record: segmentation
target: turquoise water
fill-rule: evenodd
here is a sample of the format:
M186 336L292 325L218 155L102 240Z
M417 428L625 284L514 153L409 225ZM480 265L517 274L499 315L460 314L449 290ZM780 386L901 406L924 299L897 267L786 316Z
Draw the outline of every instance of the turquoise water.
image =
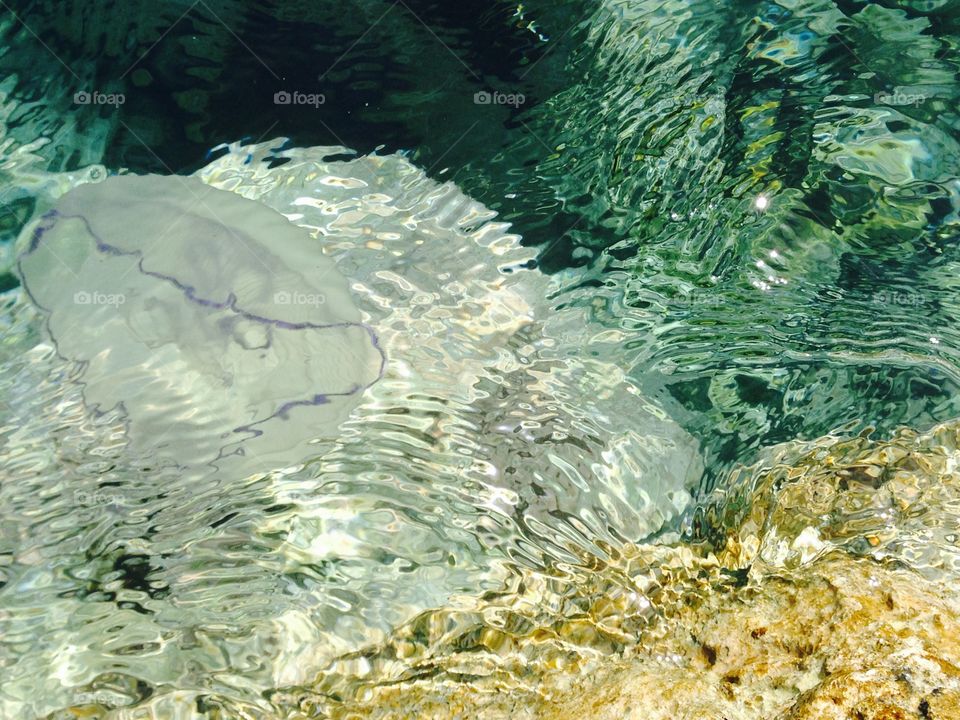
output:
M42 717L71 705L131 708L181 696L195 708L227 698L270 712L269 689L310 681L334 657L376 640L420 610L496 587L511 569L577 561L571 547L602 555L604 546L671 533L728 471L778 443L870 429L878 436L958 418L957 231L958 222L957 7L951 2L603 2L550 4L358 2L350 13L333 4L80 4L67 12L53 3L12 3L0 17L3 138L4 328L0 370L3 452L0 467L0 625L1 717ZM68 292L51 306L28 299L15 261L68 188L118 173L189 175L282 213L306 232L349 285L352 301L386 352L389 368L334 430L293 415L277 436L304 434L311 442L255 468L186 471L182 448L206 448L218 400L192 390L182 359L206 353L203 336L176 335L177 355L130 361L124 391L94 402L96 357L132 358L134 340L103 340L109 302L87 315ZM90 276L79 291L106 296L122 271ZM172 419L164 428L138 421L136 406ZM300 93L287 105L276 93Z

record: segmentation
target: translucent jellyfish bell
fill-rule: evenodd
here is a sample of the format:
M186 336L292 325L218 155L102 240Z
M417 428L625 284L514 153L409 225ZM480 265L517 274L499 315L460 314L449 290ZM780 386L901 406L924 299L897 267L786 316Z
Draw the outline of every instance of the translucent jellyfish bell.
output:
M157 458L209 473L225 468L244 473L296 464L305 459L311 440L333 436L367 387L382 376L385 359L372 328L362 322L345 280L308 233L264 205L185 177L119 176L70 190L31 230L18 266L25 290L36 305L46 312L50 337L62 357L80 364L86 406L96 413L120 411L126 419L130 450L138 457Z

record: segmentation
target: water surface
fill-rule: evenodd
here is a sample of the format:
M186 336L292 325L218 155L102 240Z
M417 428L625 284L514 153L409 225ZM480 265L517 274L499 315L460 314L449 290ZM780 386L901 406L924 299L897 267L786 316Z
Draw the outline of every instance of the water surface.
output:
M735 467L753 462L778 443L871 431L881 439L902 425L921 430L958 417L957 234L958 221L957 6L953 3L602 1L560 3L356 3L351 12L330 4L142 3L11 3L0 18L3 137L4 329L0 373L3 454L0 460L0 667L6 676L0 714L37 718L74 703L119 708L182 692L197 713L225 698L268 712L267 689L301 682L330 658L375 640L420 610L500 586L512 572L581 563L584 554L670 532ZM83 397L83 368L58 356L14 271L17 235L69 188L116 172L186 174L266 204L313 233L318 251L336 262L364 315L384 336L392 368L330 445L292 467L189 483L175 467L133 455L123 412L92 414ZM287 91L325 95L317 106L276 105L275 94ZM122 105L77 102L83 92L123 94ZM476 101L484 92L524 98L511 104Z

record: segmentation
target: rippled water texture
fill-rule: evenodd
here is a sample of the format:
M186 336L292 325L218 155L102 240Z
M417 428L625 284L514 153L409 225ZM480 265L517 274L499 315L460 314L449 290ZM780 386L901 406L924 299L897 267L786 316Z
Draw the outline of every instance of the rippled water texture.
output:
M279 210L315 237L315 245L350 281L350 295L390 362L327 450L320 443L297 468L249 476L222 457L184 469L189 449L218 443L217 404L183 405L212 344L225 345L212 378L244 372L245 364L213 329L225 328L221 304L201 324L193 301L202 291L231 296L229 274L245 279L228 307L235 313L305 312L271 293L306 294L283 274L299 266L260 267L250 258L304 257L275 231L272 257L249 245L258 236L236 207L210 193L197 195L201 209L231 210L236 236L187 235L173 214L166 234L143 226L130 237L122 210L102 206L102 192L71 195L24 233L23 271L37 308L22 294L11 295L7 318L18 341L5 350L7 444L4 462L5 542L12 561L5 569L3 643L8 664L5 712L37 715L123 687L127 693L185 691L254 696L272 687L307 681L331 656L370 641L414 612L496 583L509 563L536 567L575 558L570 551L649 535L684 509L701 471L696 442L644 397L611 358L616 349L580 307L562 307L562 281L525 268L531 257L486 209L395 156L323 161L343 148L275 151L279 143L237 148L199 173L200 180ZM197 290L188 281L192 269L166 266L163 253L182 243L232 242L236 261ZM181 317L197 330L176 335L179 355L135 367L125 397L113 366ZM325 440L310 405L262 425L265 438L313 427L318 441ZM37 279L56 271L58 261L70 263L77 274L39 289ZM100 259L106 238L143 251ZM167 204L189 203L190 196L174 185ZM259 386L223 388L232 400ZM34 270L35 258L45 247L51 254ZM45 319L56 346L40 336ZM279 156L290 161L269 170Z
M291 707L334 715L398 680L435 678L437 688L487 678L516 689L533 673L583 670L585 660L620 653L686 601L803 568L825 552L908 568L952 591L957 581L956 421L960 416L957 229L960 224L956 2L598 0L508 8L510 52L467 32L464 18L412 2L434 25L402 12L377 27L327 80L332 102L309 120L275 110L273 79L237 72L237 29L271 65L288 51L252 10L228 2L155 40L182 10L129 5L99 40L63 30L53 48L91 61L68 77L53 59L34 68L17 53L0 54L2 296L0 369L0 717L297 717ZM207 213L216 240L139 224L92 189L152 172L202 195L210 188L286 216L297 250L283 242L238 243L223 276L202 274L211 312L195 312L196 266L177 265L174 250L257 235L255 224ZM304 364L261 381L232 343L261 346L219 312L277 320L276 308L250 310L250 296L371 331L364 337L277 345L292 355L331 353L356 404L314 423L292 399L313 376ZM337 41L288 52L299 67L315 51L331 64L390 4L368 0L356 12L277 9L282 29ZM126 91L131 101L113 113L70 105L77 84ZM327 307L323 280L293 281L312 250L350 295ZM111 384L116 362L177 336L177 347L152 366L138 362L124 387ZM517 109L472 103L480 89L526 92L530 102ZM264 420L265 467L230 440ZM28 262L39 232L65 253L32 271ZM73 223L57 224L77 185L93 196ZM125 250L96 266L104 222ZM20 53L33 40L5 15L0 30ZM205 398L232 387L222 404L190 402L197 378ZM249 96L257 127L243 127L236 98ZM176 54L190 58L190 88L175 80ZM334 351L358 343L365 348L354 367ZM365 365L371 348L387 358L381 374ZM59 10L37 2L37 15L59 26ZM103 66L134 64L129 75L105 78ZM60 263L79 273L46 283ZM272 458L272 442L297 448ZM116 264L133 251L132 275ZM252 140L207 149L252 132ZM400 89L377 89L382 74Z
M708 466L715 475L764 446L801 436L812 438L850 422L855 431L871 425L888 431L900 424L921 425L958 416L956 307L959 144L955 3L903 3L899 9L876 3L704 3L700 2L604 2L588 25L588 38L573 62L583 78L532 111L530 126L554 152L537 163L537 176L548 179L557 198L583 216L571 233L583 256L598 258L591 277L596 295L614 306L604 322L620 330L624 361L705 446Z

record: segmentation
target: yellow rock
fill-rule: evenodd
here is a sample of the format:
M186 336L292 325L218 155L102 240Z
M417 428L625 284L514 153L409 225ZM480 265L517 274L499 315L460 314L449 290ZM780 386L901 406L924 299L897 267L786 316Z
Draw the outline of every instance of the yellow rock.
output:
M960 481L956 471L957 427L943 425L924 435L905 430L890 440L823 438L807 445L782 447L758 468L740 470L700 516L702 543L608 549L611 560L584 559L584 572L573 575L521 572L503 593L463 608L431 611L398 631L392 645L370 650L372 677L326 676L324 687L337 687L342 702L333 703L309 690L299 692L303 717L462 720L470 719L733 720L960 720L960 577L957 545ZM439 642L416 643L433 623L447 629ZM489 617L510 619L495 634L486 622ZM398 662L400 645L418 648Z
M960 483L957 423L922 434L905 430L888 440L824 438L774 449L757 467L737 470L692 521L691 537L684 543L601 548L607 557L584 555L580 564L538 572L516 568L503 590L422 614L393 632L386 642L340 658L308 687L282 688L272 695L277 720L414 720L960 720ZM85 717L124 720L175 717L171 708L154 703L151 715L77 706L54 720ZM212 720L246 717L269 720L256 712L234 711L203 716ZM167 696L165 700L185 709L196 704Z

